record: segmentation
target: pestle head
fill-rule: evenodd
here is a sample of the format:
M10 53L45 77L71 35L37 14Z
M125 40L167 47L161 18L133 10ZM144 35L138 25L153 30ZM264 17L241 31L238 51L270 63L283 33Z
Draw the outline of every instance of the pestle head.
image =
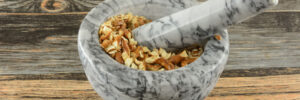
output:
M270 0L271 4L275 6L276 5L278 5L278 0Z
M203 45L207 39L217 33L226 29L231 25L234 25L261 13L265 10L274 6L278 4L278 0L209 0L201 4L194 6L162 18L155 20L152 22L144 25L134 30L133 29L133 34L139 45L146 46L151 49L158 48L163 48L170 51L187 47L197 44Z

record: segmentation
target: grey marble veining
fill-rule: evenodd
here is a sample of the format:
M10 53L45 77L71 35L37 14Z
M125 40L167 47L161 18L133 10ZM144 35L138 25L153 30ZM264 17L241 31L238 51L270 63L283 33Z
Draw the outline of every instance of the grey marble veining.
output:
M172 50L186 47L197 44L203 44L203 39L217 33L217 31L226 29L230 25L235 24L254 16L261 13L261 12L266 9L274 6L278 4L278 0L208 0L200 5L194 6L176 13L170 15L159 19L138 28L133 31L134 37L140 45L146 46L150 48L163 48L168 50Z
M98 42L98 34L99 26L110 17L123 13L131 12L135 15L144 16L154 20L171 14L198 4L199 2L192 0L106 0L90 11L84 19L81 24L78 36L78 50L82 64L88 79L97 93L105 100L203 100L214 87L222 72L227 61L229 50L229 42L227 30L216 30L215 33L220 34L223 40L217 40L212 37L207 37L207 43L205 47L203 55L194 62L183 68L169 71L160 71L156 72L150 71L143 71L130 68L119 63L105 53Z

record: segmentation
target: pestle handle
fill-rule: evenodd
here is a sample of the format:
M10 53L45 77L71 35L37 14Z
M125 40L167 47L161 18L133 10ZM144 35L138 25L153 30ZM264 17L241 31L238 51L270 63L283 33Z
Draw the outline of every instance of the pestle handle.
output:
M234 24L239 23L260 13L264 10L274 6L278 4L278 0L209 0L199 5L194 6L165 17L161 18L150 23L144 25L134 30L133 29L133 33L134 37L140 45L146 46L152 49L155 48L163 48L169 50L173 50L186 47L197 44L203 43L203 38L210 36L216 33L220 30L224 30L229 26Z

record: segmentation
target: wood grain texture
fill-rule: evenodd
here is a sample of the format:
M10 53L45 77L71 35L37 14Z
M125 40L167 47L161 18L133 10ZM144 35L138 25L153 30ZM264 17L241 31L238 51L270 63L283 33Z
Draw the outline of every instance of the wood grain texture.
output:
M299 100L300 98L300 84L299 86L300 79L299 74L295 74L293 75L281 75L277 76L257 77L243 77L225 78L221 78L207 100L237 100L243 98L243 100Z
M66 73L70 72L75 73L83 72L82 69L78 54L77 47L77 37L74 35L58 35L60 36L55 35L54 36L50 36L46 38L42 41L38 43L30 44L29 43L25 44L1 44L0 49L0 74L27 74L48 73Z
M41 75L23 75L25 76L17 75L0 75L0 99L63 99L75 99L79 100L84 99L101 99L92 88L86 78L84 74L45 74ZM273 76L245 77L221 77L216 86L209 96L206 100L231 100L244 98L248 100L262 100L266 99L287 100L296 100L300 98L300 74L294 74L290 75L277 75Z
M277 12L275 13L264 13L233 27L229 28L230 37L231 41L229 60L228 65L225 69L236 69L247 68L245 69L254 68L282 67L299 67L300 56L300 52L299 50L300 46L299 35L300 37L299 24L300 13L292 12Z
M104 0L0 0L0 12L17 13L48 13L67 12L86 12L97 5ZM269 10L277 10L282 11L282 10L286 11L295 10L300 10L300 0L280 0L279 3L279 5ZM202 2L205 1L207 0L198 0Z
M281 10L286 11L300 10L300 5L299 7L300 3L300 0L279 0L279 2L277 6L271 9L272 10L283 11Z
M279 68L273 67L275 68L259 68L243 69L235 69L222 71L224 72L221 75L221 77L227 77L225 78L234 77L257 77L268 76L283 75L287 75L300 74L300 68L298 67L283 67Z
M51 35L76 35L78 31L81 21L84 17L86 13L67 13L45 14L30 14L18 15L18 13L0 13L0 25L1 23L0 30L1 34L0 35L0 42L9 43L35 43L40 41ZM274 32L280 33L287 34L287 32L299 32L300 28L298 27L300 23L300 11L298 12L267 12L257 16L240 24L230 28L230 33L247 34L251 32L255 34L259 32L261 33Z
M39 74L44 73L78 73L83 72L81 66L77 51L77 45L76 43L78 31L81 21L86 13L66 13L40 14L18 15L10 13L5 14L0 15L0 62L0 74L30 74L35 73ZM231 46L230 47L230 51L229 60L225 70L239 69L262 68L287 67L300 67L300 40L297 38L300 37L299 21L300 17L300 12L266 12L242 23L229 28Z
M0 12L17 13L48 13L67 12L84 12L89 11L89 10L97 5L104 0L0 0Z
M23 15L18 15L2 14L2 16L0 12L0 25L1 23L0 30L0 42L11 43L36 43L41 41L44 40L47 36L52 35L73 35L77 34L81 21L84 18L85 14L78 13L72 14L41 14L33 15L35 14Z
M0 15L0 46L0 74L17 74L15 73L21 74L28 73L26 74L45 73L58 73L73 72L75 73L82 72L81 64L78 56L77 47L77 34L81 21L86 14L79 14L51 14L23 15Z

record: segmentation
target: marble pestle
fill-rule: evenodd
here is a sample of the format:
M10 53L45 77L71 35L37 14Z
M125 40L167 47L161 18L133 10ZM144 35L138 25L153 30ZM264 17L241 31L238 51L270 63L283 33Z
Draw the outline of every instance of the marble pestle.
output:
M172 14L153 21L153 22L146 24L134 30L133 29L133 33L134 37L140 45L146 46L152 49L155 48L163 48L170 51L190 46L199 44L203 44L205 39L212 36L217 33L221 30L226 30L228 26L239 23L260 13L265 10L278 4L278 0L209 0L203 3Z

